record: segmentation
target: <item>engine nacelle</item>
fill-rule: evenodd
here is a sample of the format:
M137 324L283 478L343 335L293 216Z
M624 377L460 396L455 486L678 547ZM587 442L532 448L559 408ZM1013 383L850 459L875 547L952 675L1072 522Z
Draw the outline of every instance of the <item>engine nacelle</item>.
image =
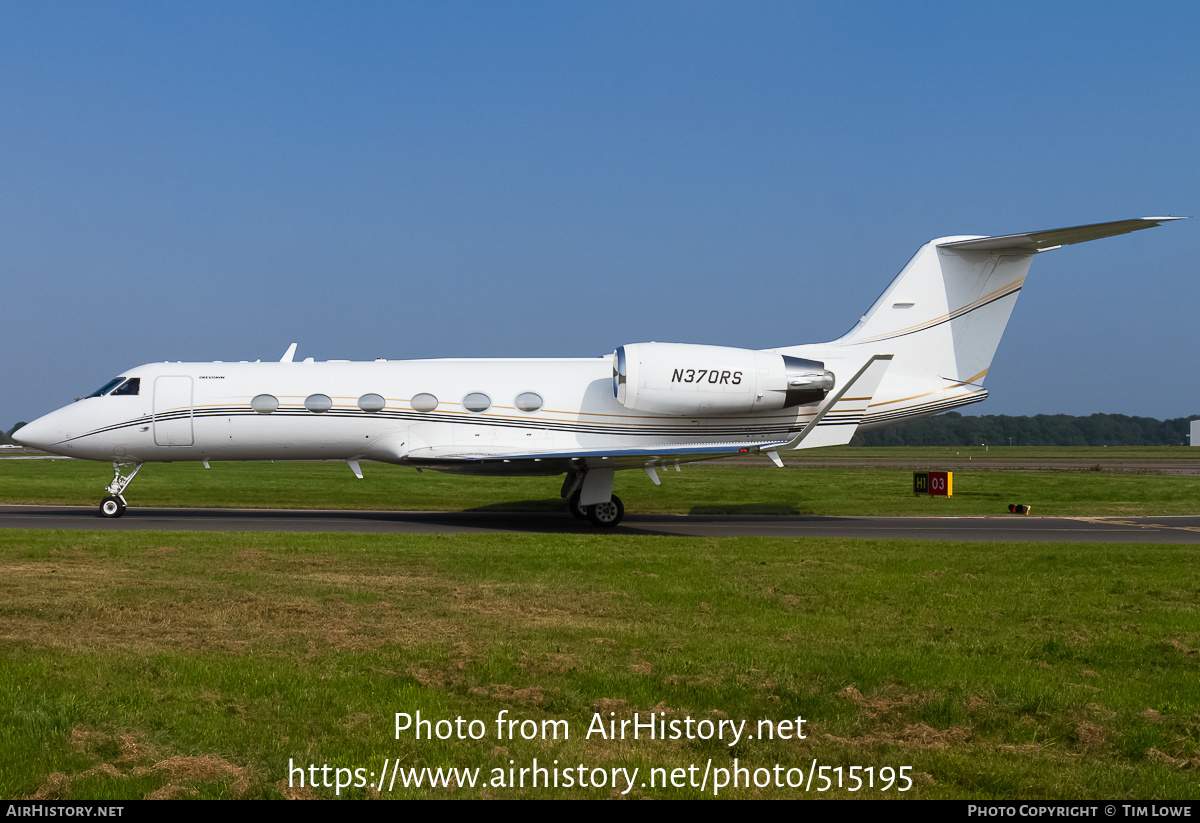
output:
M668 343L625 344L615 350L613 364L613 388L616 399L628 410L684 415L731 415L775 410L820 402L834 386L835 378L820 362L773 353L730 347Z

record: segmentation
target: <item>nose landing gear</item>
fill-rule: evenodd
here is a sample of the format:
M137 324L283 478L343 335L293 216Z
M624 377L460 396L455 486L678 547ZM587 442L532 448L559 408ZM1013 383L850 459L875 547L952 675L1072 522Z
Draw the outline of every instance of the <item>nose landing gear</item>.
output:
M127 504L123 496L123 492L139 471L144 463L137 463L131 464L114 461L114 479L105 489L108 495L102 501L99 507L100 516L106 518L116 518L122 516L127 508ZM129 467L132 464L132 470L126 475L122 476L122 469Z

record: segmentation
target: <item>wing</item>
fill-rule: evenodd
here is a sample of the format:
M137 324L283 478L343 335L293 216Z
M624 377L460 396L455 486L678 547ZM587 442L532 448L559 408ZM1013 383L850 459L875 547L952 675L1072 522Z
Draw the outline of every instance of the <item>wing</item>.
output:
M781 467L778 450L822 447L847 444L857 429L892 359L890 354L872 356L841 389L827 398L808 422L791 439L762 442L698 442L634 448L589 449L512 453L463 450L461 446L421 448L405 454L404 464L450 473L485 475L554 475L588 469L644 469L751 454L766 454Z

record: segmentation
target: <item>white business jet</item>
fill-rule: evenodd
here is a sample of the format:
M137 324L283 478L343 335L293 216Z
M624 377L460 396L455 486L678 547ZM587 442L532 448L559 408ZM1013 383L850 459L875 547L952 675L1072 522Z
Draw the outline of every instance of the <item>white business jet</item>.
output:
M89 396L25 425L13 437L24 445L67 456L113 462L114 477L99 508L103 517L120 517L126 510L125 490L145 462L236 460L340 460L361 477L360 461L378 461L446 472L487 475L566 475L560 492L572 511L599 526L616 526L624 516L623 503L611 493L616 469L641 469L657 485L659 468L734 455L765 454L781 467L780 451L849 443L856 430L944 411L986 399L983 381L1035 253L1152 227L1181 217L1149 217L997 237L944 237L924 244L852 330L833 342L760 350L704 345L650 342L621 345L610 356L576 359L467 359L295 362L293 343L279 362L154 363L128 370Z

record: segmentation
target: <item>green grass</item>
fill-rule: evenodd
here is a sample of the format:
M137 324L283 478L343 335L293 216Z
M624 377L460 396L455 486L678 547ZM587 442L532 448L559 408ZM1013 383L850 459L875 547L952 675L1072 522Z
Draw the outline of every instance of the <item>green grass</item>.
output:
M1004 799L1196 799L1200 746L1200 570L1194 547L1165 545L985 544L886 541L503 535L294 535L7 531L0 538L0 796L54 799L166 797L367 797L371 788L288 787L289 763L377 771L397 757L405 767L502 769L552 765L641 769L726 768L809 770L812 763L842 769L842 789L725 788L720 797L893 797L897 791L848 791L848 767L906 767L914 782L904 797ZM778 722L804 717L804 740L608 740L584 737L593 720L629 720L635 712L668 720ZM613 788L457 787L383 790L381 797L610 797ZM417 740L410 731L395 736L395 714L419 712L424 719L483 723L482 739ZM502 711L515 720L565 722L570 739L498 739L495 722ZM635 787L632 797L712 797L708 789Z
M364 777L398 760L408 768L479 768L485 781L531 765L641 770L634 797L712 797L714 788L642 786L648 770L750 769L753 775L810 773L812 764L841 768L842 788L725 787L721 797L896 797L895 786L850 792L850 767L905 768L914 782L904 797L1003 799L1197 799L1200 761L1200 565L1188 546L628 537L617 535L318 535L43 532L0 532L0 796L55 799L373 796ZM617 489L631 511L851 514L1000 514L1010 501L1032 503L1036 514L1194 513L1198 478L1154 473L1147 463L1190 460L1191 450L1068 450L1045 472L998 470L1017 450L951 455L938 450L830 450L800 454L823 468L693 465L653 487L640 472L619 472ZM555 478L492 481L368 464L361 482L341 464L217 464L147 465L131 489L133 505L547 510L559 507ZM94 504L111 475L105 464L2 460L0 501ZM748 730L805 717L804 740L606 740L584 736L594 720L631 720L635 715L677 721L747 721ZM382 797L610 797L614 788L456 786L384 789ZM420 740L395 732L395 714L420 712L425 719L480 721L482 739ZM565 723L570 739L498 739L494 721L503 711L509 719ZM912 497L910 464L955 469L954 498ZM347 788L288 784L289 766L351 769ZM890 463L878 469L831 465L846 459Z
M807 450L788 457L817 465L779 469L769 465L692 464L679 471L661 470L662 486L653 486L641 471L618 472L615 489L629 512L718 513L828 515L1006 515L1009 503L1031 504L1035 515L1133 515L1194 514L1200 494L1200 476L1161 474L1152 467L1163 461L1191 461L1192 450L1182 448L1037 450L992 448L965 455L966 449L844 449ZM359 481L343 463L214 463L208 471L196 462L146 465L125 494L133 506L374 509L387 510L457 510L487 508L534 511L560 510L560 478L487 478L449 475L382 464L364 464L365 479ZM68 460L0 460L0 502L97 505L112 474L108 464ZM945 467L954 470L954 495L951 499L912 496L912 467ZM1035 468L1050 460L1078 467L1074 470L1013 471L994 468L996 462L1023 462ZM847 460L863 463L864 468L820 464ZM871 468L872 461L886 461L886 467Z

